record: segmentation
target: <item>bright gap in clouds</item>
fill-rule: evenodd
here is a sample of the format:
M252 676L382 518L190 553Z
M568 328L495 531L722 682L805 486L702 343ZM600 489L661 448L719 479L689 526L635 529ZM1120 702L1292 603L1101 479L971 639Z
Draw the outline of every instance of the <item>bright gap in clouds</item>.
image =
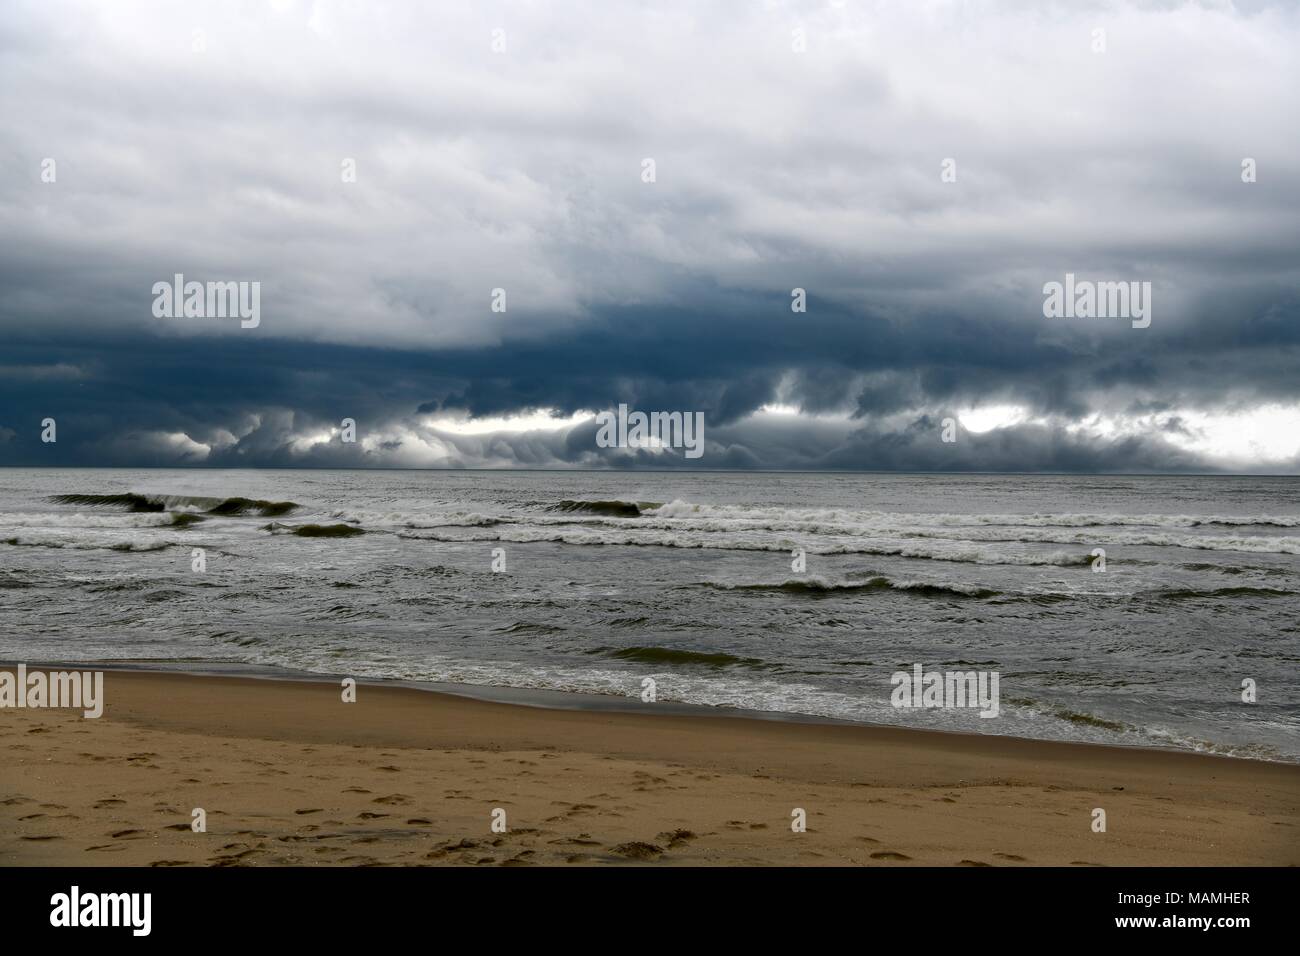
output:
M851 418L849 414L844 412L822 413L816 413L805 411L797 406L778 402L773 402L762 405L752 413L751 417L794 418L809 420L850 422Z
M759 407L753 414L758 415L765 415L791 417L799 417L802 413L798 407L791 405L776 403L769 403Z
M1110 444L1131 436L1157 435L1175 447L1200 456L1213 466L1230 469L1285 465L1300 456L1300 406L1274 403L1230 412L1167 411L1145 416L1095 414L1075 422L1032 414L1028 408L1011 404L979 406L957 413L963 427L974 435L999 429L1040 425ZM423 433L399 426L381 427L360 440L363 448L386 461L412 467L427 467L465 459L450 436L483 436L562 431L593 419L595 412L585 409L565 416L552 409L535 409L523 414L467 418L445 413L422 416ZM238 441L231 432L223 432L203 443L184 433L147 432L137 437L150 447L160 447L186 460L205 460L213 450ZM769 402L750 416L751 420L825 422L838 420L852 427L853 419L846 414L824 415L806 413L794 405ZM287 444L293 456L308 456L319 446L329 445L338 437L339 429L333 427L292 435ZM658 441L649 439L637 446L650 451L663 451ZM473 462L508 468L509 459ZM902 412L898 427L921 412ZM382 447L389 442L398 442L400 453ZM445 442L436 437L439 431L449 437Z
M1137 418L1102 414L1096 414L1081 422L1066 426L1069 431L1112 441L1124 436L1157 433L1177 447L1215 459L1222 466L1235 467L1284 462L1300 454L1300 406L1271 404L1230 412L1175 411ZM1050 419L1032 415L1023 406L990 404L959 413L960 422L967 431L978 434L1019 425L1050 424Z
M1279 462L1300 455L1300 406L1273 404L1237 412L1212 414L1183 413L1176 416L1185 430L1181 432L1170 432L1167 437L1174 445L1212 455L1234 465L1256 463Z
M959 414L960 424L969 432L980 433L1021 423L1027 416L1024 409L1015 405L988 405L978 407Z
M527 413L509 416L489 416L469 418L465 417L431 415L425 418L425 424L437 430L460 435L477 435L498 432L555 431L570 427L594 417L594 411L578 411L569 416L563 416L551 409L538 409Z

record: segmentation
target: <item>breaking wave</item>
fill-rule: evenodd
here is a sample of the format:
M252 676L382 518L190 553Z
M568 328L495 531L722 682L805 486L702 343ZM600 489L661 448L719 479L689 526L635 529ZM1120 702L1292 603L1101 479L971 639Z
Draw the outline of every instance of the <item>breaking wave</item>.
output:
M1252 597L1277 598L1282 597L1295 596L1297 592L1285 589L1267 587L1236 586L1211 589L1169 589L1149 591L1138 596L1159 600L1172 601L1225 598Z
M713 667L742 666L754 668L767 666L765 661L754 658L744 658L729 654L692 651L654 646L637 646L619 649L602 646L585 653L597 654L615 659L649 664L670 665L692 665Z
M80 550L108 550L126 552L145 552L162 550L173 546L174 542L155 539L143 539L137 538L99 541L47 535L31 535L23 534L0 539L0 543L18 547L27 547Z
M195 508L209 515L236 516L254 512L264 517L273 517L286 514L300 507L297 503L285 501L278 502L240 497L217 498L176 495L144 495L131 492L112 494L65 494L50 496L49 500L62 504L121 507L131 512L157 512L187 508Z
M1024 514L903 513L841 509L816 509L738 505L714 505L686 502L679 499L659 506L648 505L641 510L647 517L740 520L767 522L817 523L843 527L875 526L968 527L997 526L1026 527L1081 527L1136 526L1186 528L1206 525L1300 527L1300 515L1207 516L1203 515L1165 514L1038 513Z
M575 513L620 517L639 517L645 512L662 506L658 503L647 502L640 503L618 500L600 500L590 501L565 499L548 509L556 512Z
M800 542L787 538L760 539L696 532L689 529L674 531L641 530L637 528L586 530L516 525L491 531L455 533L432 530L400 534L403 539L458 543L497 541L512 543L557 543L580 546L631 546L718 550L785 552L802 545L809 554L861 554L879 556L892 556L976 564L1030 566L1075 566L1088 564L1092 560L1090 554L1059 551L1047 553L1012 553L974 546L938 548L909 544L875 544L846 536L839 540Z
M344 538L367 534L364 529L348 524L336 524L324 525L318 524L288 525L272 522L261 529L276 534L289 534L301 537L318 538Z
M947 598L988 598L997 596L1003 593L995 589L957 583L939 583L915 581L894 581L884 576L877 575L861 580L829 581L817 578L790 579L780 583L766 584L737 584L706 582L706 586L723 590L750 591L770 591L794 594L808 594L813 595L860 591L868 592L897 591L919 596Z
M927 539L993 543L1053 544L1096 546L1100 538L1111 544L1255 553L1300 554L1300 537L1179 533L1177 529L1224 527L1300 527L1300 516L1107 515L1087 514L982 515L906 513L697 504L676 500L667 504L621 501L576 501L567 499L545 509L565 517L528 515L473 521L406 522L409 528L478 524L488 525L577 526L597 529L685 531L700 533L784 533L789 535L826 537ZM872 549L815 548L816 553L866 553L926 557L931 555ZM1110 529L1101 534L1091 529Z

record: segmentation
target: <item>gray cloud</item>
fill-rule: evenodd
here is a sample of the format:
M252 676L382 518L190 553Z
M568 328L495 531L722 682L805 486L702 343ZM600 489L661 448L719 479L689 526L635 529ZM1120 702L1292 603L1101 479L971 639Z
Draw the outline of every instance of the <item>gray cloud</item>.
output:
M0 464L687 466L667 456L596 449L588 428L466 436L446 426L444 415L507 416L548 409L565 416L617 405L704 411L710 426L705 467L1057 470L1294 469L1294 441L1265 434L1256 452L1218 452L1203 420L1275 406L1300 413L1300 157L1296 157L1299 14L1292 4L957 4L928 11L885 3L535 5L510 3L434 9L285 1L261 7L145 4L120 12L82 3L12 3L0 15L0 279ZM1156 301L1152 327L1135 331L1125 321L1044 319L1041 285L1064 276L1151 281ZM180 271L189 278L261 281L264 320L255 331L217 320L154 319L150 286ZM984 406L1016 406L1020 420L949 444L933 440L942 418ZM322 437L346 415L363 422L372 442L362 449ZM32 440L45 414L60 418L59 448ZM790 312L792 288L808 290L808 313ZM1258 183L1240 181L1242 157L1258 161ZM802 417L754 415L771 404L802 411ZM957 182L940 182L941 161L956 159ZM506 313L488 308L496 287L507 291ZM657 181L641 181L643 158L655 158ZM343 159L356 159L357 182L342 182ZM42 182L43 159L57 162L57 182ZM1106 30L1106 52L1092 52L1096 28ZM505 52L492 52L493 30L504 30Z

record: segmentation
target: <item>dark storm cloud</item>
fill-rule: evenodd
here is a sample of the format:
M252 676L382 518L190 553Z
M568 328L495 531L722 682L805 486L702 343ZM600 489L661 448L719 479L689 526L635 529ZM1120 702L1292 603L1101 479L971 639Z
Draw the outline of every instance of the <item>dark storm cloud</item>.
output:
M1292 6L942 5L926 17L905 6L824 5L459 9L284 3L230 17L222 5L145 5L113 14L89 5L8 4L0 16L0 334L0 464L841 468L1097 471L1293 469L1300 439L1269 433L1236 458L1217 448L1203 420L1275 406L1300 421L1300 158L1295 154L1300 16ZM561 428L470 433L457 420L587 415L618 405L705 413L707 452L699 461L646 450L598 449L591 419ZM264 315L256 330L213 319L155 319L150 287L180 271L190 279L260 281ZM1044 319L1042 286L1067 274L1153 283L1153 325L1134 330L1125 319ZM939 441L943 420L992 406L1016 410L1002 427ZM340 442L341 419L358 421L359 444ZM1241 182L1242 157L1257 159L1258 183ZM44 418L57 419L58 443L39 441ZM956 157L958 181L940 182L943 158ZM793 288L806 289L808 312L790 311ZM492 289L507 291L507 311L489 310ZM640 180L642 158L656 159L656 182ZM343 159L356 159L357 182L341 182ZM506 52L492 53L491 30L505 28ZM42 182L43 159L57 160L57 181ZM1106 52L1090 49L1097 26L1107 29ZM791 50L796 26L809 40L806 53Z

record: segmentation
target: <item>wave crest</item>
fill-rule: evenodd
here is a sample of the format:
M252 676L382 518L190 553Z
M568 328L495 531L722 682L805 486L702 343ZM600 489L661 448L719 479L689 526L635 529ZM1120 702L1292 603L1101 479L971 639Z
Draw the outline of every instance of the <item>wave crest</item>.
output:
M286 501L272 501L239 497L222 498L168 495L145 495L132 492L109 494L63 494L50 496L49 500L62 504L123 507L132 512L159 512L174 508L195 507L210 515L225 516L235 516L254 511L264 517L274 517L286 514L300 507L297 503Z
M548 509L556 512L589 514L618 517L639 517L648 510L660 507L659 503L647 502L641 503L618 500L596 500L592 501L565 499Z
M831 581L814 577L810 578L790 579L779 583L735 584L707 582L707 586L724 590L753 591L773 591L786 593L816 595L860 591L868 592L895 591L921 596L947 598L972 598L981 599L999 596L1002 592L995 589L957 583L943 583L916 581L894 581L882 575L875 575L865 579L855 580Z

